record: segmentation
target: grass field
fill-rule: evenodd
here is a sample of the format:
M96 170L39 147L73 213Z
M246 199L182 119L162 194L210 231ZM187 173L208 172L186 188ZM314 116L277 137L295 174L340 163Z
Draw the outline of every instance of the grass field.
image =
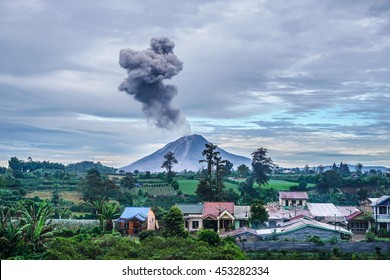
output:
M180 186L180 190L181 190L183 194L195 194L196 189L199 182L198 180L177 179L179 180L177 180ZM288 191L290 187L297 184L295 183L282 180L270 180L269 184L261 187L267 189L272 188L279 191ZM225 188L226 189L227 189L231 188L237 192L238 192L238 185L233 184L228 182L224 182ZM314 184L308 184L307 187L314 187Z
M194 179L193 180L183 179L178 179L177 182L178 182L180 186L180 190L181 190L183 194L187 194L192 195L190 194L195 194L196 189L199 183L199 181ZM234 190L238 193L238 185L233 184L228 182L224 182L225 188L226 189L232 188Z
M298 185L298 183L288 182L290 181L278 180L270 180L269 184L263 187L266 188L272 188L276 190L284 191L289 190L289 187L296 185ZM315 186L315 184L309 183L307 184L307 188L310 188Z

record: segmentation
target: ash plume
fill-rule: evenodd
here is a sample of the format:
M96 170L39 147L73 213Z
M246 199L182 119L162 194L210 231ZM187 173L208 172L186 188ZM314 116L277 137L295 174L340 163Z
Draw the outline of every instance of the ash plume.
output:
M181 114L180 109L171 104L172 99L177 93L177 88L173 85L167 85L163 83L163 79L170 79L181 71L183 67L183 62L177 58L173 51L175 45L172 41L164 37L159 38L152 38L150 44L150 49L139 51L128 49L121 49L119 57L119 63L122 68L126 69L128 75L118 87L119 91L124 91L133 96L137 101L141 102L143 111L147 118L160 128L172 129L181 126L186 123L185 117Z

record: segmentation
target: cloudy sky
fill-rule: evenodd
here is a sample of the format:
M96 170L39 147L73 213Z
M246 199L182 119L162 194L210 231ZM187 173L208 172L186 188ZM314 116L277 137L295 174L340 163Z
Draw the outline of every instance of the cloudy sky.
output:
M249 0L192 1L158 0L67 0L0 0L0 165L6 166L9 158L13 156L26 160L30 155L34 160L47 160L66 163L88 160L94 160L116 167L124 166L187 134L197 133L230 152L246 156L259 147L266 147L275 164L288 167L346 162L354 164L390 166L390 1L384 0L327 0L323 1ZM149 48L151 38L166 36L175 43L174 53L183 63L183 71L163 83L177 85L178 92L172 102L186 118L186 123L170 130L159 128L146 118L142 110L142 104L117 88L127 76L126 70L119 66L119 53L121 49L145 50Z

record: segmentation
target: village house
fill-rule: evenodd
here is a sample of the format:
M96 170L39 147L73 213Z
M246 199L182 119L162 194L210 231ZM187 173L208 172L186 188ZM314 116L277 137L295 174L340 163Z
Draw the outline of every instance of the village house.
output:
M251 214L251 210L250 206L240 206L234 205L234 215L235 221L234 228L247 227L251 226L250 225L249 218L250 220Z
M235 219L234 214L234 202L205 202L204 204L202 217L203 221L203 225L204 229L212 229L219 233L229 231L233 227Z
M279 194L279 205L285 207L302 207L306 206L308 200L308 196L306 192L288 192L280 191Z
M115 225L116 229L124 235L136 235L144 230L154 230L158 228L158 225L155 216L154 212L152 211L150 207L126 207L119 218L115 221Z
M203 204L175 204L182 211L184 222L184 226L188 231L193 232L203 229L211 229L218 232L223 232L231 230L231 229L245 226L249 226L249 221L251 214L250 206L238 206L231 202L206 202Z
M347 229L349 230L356 235L365 235L372 226L372 223L373 219L371 215L367 215L367 213L360 211L352 214L346 217L348 223L347 224Z
M184 226L188 231L193 232L197 231L203 228L203 218L202 220L203 212L203 204L176 204L176 205L181 211L183 215L184 222Z
M308 217L313 218L309 210L295 207L293 208L289 208L284 206L280 206L280 204L275 202L274 203L270 203L266 205L266 209L269 215L268 220L266 223L268 227L277 227L284 223L285 222L295 218Z
M354 206L336 206L331 203L308 203L306 208L288 207L282 207L275 203L271 203L267 204L266 209L269 215L267 223L268 227L279 227L288 221L304 217L314 219L322 223L340 226L344 228L350 229L357 233L367 230L371 225L369 219L367 219L367 215L363 215L363 212Z
M372 209L372 216L374 220L376 229L379 230L383 229L390 233L390 196L385 195L379 198L368 198L372 201L371 205Z
M347 222L346 218L333 203L307 203L308 210L310 211L312 217L313 217L318 221L328 224L335 224L346 228L347 224Z

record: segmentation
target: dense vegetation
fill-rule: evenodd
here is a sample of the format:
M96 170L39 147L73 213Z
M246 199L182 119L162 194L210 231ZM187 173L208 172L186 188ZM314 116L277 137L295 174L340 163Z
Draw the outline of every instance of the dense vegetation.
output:
M229 241L223 241L205 230L196 235L189 235L176 227L178 213L169 213L176 203L198 203L204 201L232 201L239 205L251 205L258 210L257 219L261 224L266 218L262 205L268 202L278 201L278 190L292 190L307 191L311 202L329 202L339 205L357 205L368 197L377 197L390 194L390 178L388 174L377 171L362 172L362 167L357 165L356 171L349 171L346 165L334 166L330 169L298 169L291 173L283 173L275 169L271 174L267 168L256 167L259 173L255 176L249 167L242 165L233 170L230 163L223 160L215 150L216 145L205 148L204 160L209 168L198 172L187 171L176 174L172 170L172 166L175 162L173 153L161 160L167 171L162 173L141 172L129 173L118 172L113 168L87 161L66 165L44 161L20 160L15 157L9 159L9 168L0 168L0 240L1 258L48 259L245 259L371 259L390 258L383 254L341 254L335 255L331 253L261 252L244 254L239 248ZM151 206L161 226L161 230L151 233L145 233L135 239L124 238L113 231L112 219L117 218L125 206ZM70 218L77 219L94 219L99 221L98 226L92 227L59 227L46 222L53 218ZM265 164L270 165L273 161L267 161L266 150L257 150L256 161L259 165L265 158ZM384 240L375 232L368 232L367 241ZM176 228L175 232L166 231Z

